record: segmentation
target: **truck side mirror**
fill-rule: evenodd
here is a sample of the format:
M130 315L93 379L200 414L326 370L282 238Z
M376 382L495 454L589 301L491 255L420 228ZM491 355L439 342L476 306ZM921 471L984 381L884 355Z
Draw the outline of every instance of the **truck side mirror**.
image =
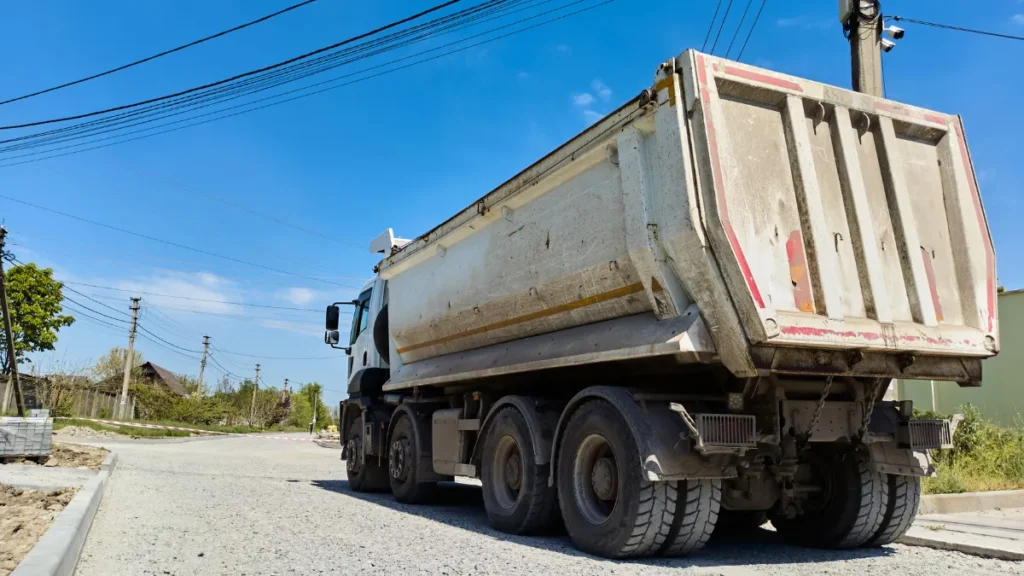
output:
M335 345L339 343L340 337L339 331L335 329L331 330L327 330L325 333L325 343L332 345Z
M335 334L335 341L332 343L337 343L337 332L339 328L340 308L335 304L327 306L326 313L326 329L328 332L333 331Z

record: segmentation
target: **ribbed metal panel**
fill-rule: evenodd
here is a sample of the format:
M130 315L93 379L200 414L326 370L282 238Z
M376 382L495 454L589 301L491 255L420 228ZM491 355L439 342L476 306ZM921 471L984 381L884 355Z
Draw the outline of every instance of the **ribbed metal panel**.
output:
M704 444L711 446L756 447L756 429L755 415L705 414L695 414L695 423Z
M952 432L950 422L946 420L914 420L910 422L910 433L912 446L916 449L945 449L952 448Z

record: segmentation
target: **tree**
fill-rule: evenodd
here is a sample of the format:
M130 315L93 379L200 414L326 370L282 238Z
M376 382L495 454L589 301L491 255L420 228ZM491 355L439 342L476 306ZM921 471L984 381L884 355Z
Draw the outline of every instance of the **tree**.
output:
M223 375L221 379L217 383L215 393L222 394L230 394L234 392L235 388L230 380L227 375Z
M62 305L63 297L62 293L63 283L54 280L52 268L40 269L33 263L11 267L5 274L6 285L16 359L19 363L28 361L24 355L35 352L53 350L56 342L59 329L72 325L75 320L73 316L64 314ZM0 357L5 373L10 372L10 361L8 357L6 335L0 329Z
M321 429L331 424L332 420L329 407L325 406L322 397L323 388L319 383L313 382L304 385L291 397L291 409L289 419L290 425L305 428L309 426L313 419L313 406L316 405L316 429Z
M102 382L123 377L127 352L126 348L115 346L110 349L107 354L101 356L92 369L93 378L98 381ZM135 349L133 355L133 370L138 369L143 363L143 355L140 350Z

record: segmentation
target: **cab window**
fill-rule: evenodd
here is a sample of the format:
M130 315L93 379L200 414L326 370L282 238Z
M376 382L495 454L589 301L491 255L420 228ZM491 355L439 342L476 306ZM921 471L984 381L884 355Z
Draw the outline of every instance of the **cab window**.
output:
M367 328L369 315L369 304L372 293L372 289L368 289L361 294L357 300L357 304L353 313L352 326L350 332L350 345L355 343L361 333Z

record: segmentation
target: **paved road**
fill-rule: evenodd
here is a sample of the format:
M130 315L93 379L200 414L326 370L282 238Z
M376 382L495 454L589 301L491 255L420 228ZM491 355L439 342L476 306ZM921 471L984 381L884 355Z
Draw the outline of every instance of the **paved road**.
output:
M977 558L956 553L897 545L879 550L831 551L808 550L782 545L769 530L747 542L719 542L689 559L613 562L589 557L576 551L566 537L511 537L488 528L478 488L459 484L448 487L438 505L413 507L395 503L388 495L356 495L349 490L338 452L302 442L241 438L145 442L97 441L120 453L120 460L87 541L77 574L81 576L146 575L430 574L551 574L690 575L815 574L900 576L954 573L960 576L1024 573L1024 564Z

